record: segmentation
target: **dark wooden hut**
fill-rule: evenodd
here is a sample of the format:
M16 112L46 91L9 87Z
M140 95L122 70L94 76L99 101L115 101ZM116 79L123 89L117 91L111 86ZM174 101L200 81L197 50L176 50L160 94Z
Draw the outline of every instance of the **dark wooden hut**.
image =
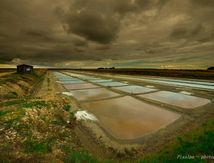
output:
M24 64L20 64L22 65L17 65L17 73L24 74L32 73L33 71L33 66Z

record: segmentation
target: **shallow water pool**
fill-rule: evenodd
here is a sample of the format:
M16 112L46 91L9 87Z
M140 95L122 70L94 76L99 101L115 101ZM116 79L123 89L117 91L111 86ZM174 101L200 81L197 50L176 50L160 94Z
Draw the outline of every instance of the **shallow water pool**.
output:
M64 87L69 90L84 89L95 88L99 87L99 86L89 83L84 83L82 84L65 84Z
M209 101L211 100L194 96L186 95L181 93L177 93L168 91L158 91L160 92L156 92L147 94L139 95L139 97L141 97L164 103L188 109L190 109L202 106L207 104L211 102Z
M120 87L115 87L114 89L129 93L133 94L146 93L156 91L157 89L146 88L146 87L134 85L130 85L126 86Z
M123 86L128 84L120 82L113 81L111 82L102 82L97 84L108 87L110 87Z
M121 95L117 93L116 93L104 88L96 88L92 89L88 89L80 90L70 91L73 97L75 97L77 100L82 101L87 101L94 100L105 99L115 97Z
M163 109L154 105L148 104L129 96L117 98L107 100L99 101L84 103L82 107L87 110L91 113L95 115L99 121L99 123L103 129L104 129L112 136L119 139L136 139L141 137L147 134L158 130L168 125L178 119L180 115L174 112Z

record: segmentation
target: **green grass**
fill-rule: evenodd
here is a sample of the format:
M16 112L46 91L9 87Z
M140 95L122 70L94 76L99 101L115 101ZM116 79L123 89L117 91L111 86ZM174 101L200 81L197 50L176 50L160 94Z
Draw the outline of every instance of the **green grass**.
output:
M25 141L24 144L24 148L26 153L32 153L43 154L51 152L51 145L47 143L36 141L38 140L29 139Z
M50 104L44 101L30 101L29 99L29 101L21 99L16 99L18 100L13 100L2 102L0 102L0 107L6 106L10 106L15 105L19 107L20 108L38 108L40 109L44 107L50 107ZM65 107L68 108L68 107L69 106Z
M70 154L65 158L64 162L67 163L73 162L77 163L81 163L85 162L90 163L98 163L99 161L95 159L95 158L88 153L84 151L74 151L70 152Z
M84 151L74 151L71 146L70 146L67 144L63 145L61 145L62 150L65 152L66 156L64 160L65 163L76 162L74 163L90 162L88 163L92 162L90 163L96 163L99 161L92 157L89 153L88 153Z
M57 120L53 120L51 123L56 125L60 125L61 126L67 124L63 121L65 120L59 119L55 119Z
M79 163L86 163L84 162L91 163L97 163L101 162L99 161L87 152L85 151L74 151L70 145L66 144L62 145L61 146L62 149L66 155L65 159L64 157L64 162L67 163L72 163L70 162ZM106 162L105 160L104 162Z
M70 118L74 120L76 119L75 114L74 112L70 112Z
M11 110L6 110L4 111L0 111L0 117L6 115L6 114L11 112Z
M71 107L71 105L69 104L65 104L63 107L64 110L66 111L70 111Z
M177 139L174 145L166 147L163 151L157 154L153 155L150 156L142 160L138 160L137 162L140 163L144 163L150 162L155 163L162 162L166 163L175 162L206 162L208 161L200 158L204 155L213 156L214 150L214 119L213 119L203 125L202 127L195 130L189 132L179 137L177 137ZM189 156L195 156L195 158L193 159L183 159L179 156Z
M21 104L25 102L25 100L21 100L17 99L19 100L13 100L2 102L0 102L0 107L5 106L17 105Z
M15 92L13 91L11 92L7 92L9 93L5 95L5 98L10 98L11 99L19 97L17 96L19 95Z
M41 109L45 107L50 107L50 104L46 103L48 102L42 101L26 101L19 106L22 108L36 108Z
M19 124L13 127L21 136L26 137L32 136L32 131L31 130L32 126L26 123L19 123Z
M12 113L14 114L11 118L10 115L11 114L6 114L7 118L8 118L10 119L8 119L5 121L6 120L2 118L1 120L8 128L15 127L17 122L21 121L20 120L25 114L23 110L20 110Z
M67 125L66 121L63 119L63 114L62 114L58 111L54 113L55 118L52 120L52 124L59 125Z
M27 87L24 85L20 83L20 81L24 81L28 83L28 84L32 86L36 84L36 82L37 82L43 79L44 75L46 71L44 70L35 70L34 73L30 74L20 74L14 73L7 76L5 76L1 77L0 81L0 85L4 85L3 84L10 86L10 85L7 84L10 83L14 84L19 85L19 86L26 94L30 92L28 92L31 88L32 87ZM10 92L6 95L4 95L4 98L7 98L11 99L16 98L20 95L19 92Z
M9 82L13 83L17 83L17 81L23 80L27 80L31 82L32 77L33 78L36 78L36 76L31 74L27 74L23 75L15 73L13 74L12 74L8 76L3 77L0 81L0 84L3 84Z

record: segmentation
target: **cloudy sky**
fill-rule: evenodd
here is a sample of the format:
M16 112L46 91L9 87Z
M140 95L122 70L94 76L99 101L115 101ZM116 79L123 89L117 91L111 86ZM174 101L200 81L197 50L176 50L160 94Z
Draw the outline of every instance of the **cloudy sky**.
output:
M213 19L214 13L214 0L0 0L0 65L8 65L22 63L27 63L36 65L53 66L73 66L82 67L87 66L114 65L124 67L144 67L195 68L204 68L211 65L214 61L214 23Z

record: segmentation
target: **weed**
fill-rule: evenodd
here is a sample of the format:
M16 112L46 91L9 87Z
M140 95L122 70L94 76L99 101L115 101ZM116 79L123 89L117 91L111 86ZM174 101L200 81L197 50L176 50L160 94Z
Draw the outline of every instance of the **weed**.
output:
M4 111L0 111L0 117L5 115L6 114L11 112L11 110L6 110Z
M21 104L25 102L24 100L18 100L20 99L16 100L12 100L4 102L0 102L0 108L2 106L6 106L17 105Z
M163 150L162 152L149 157L143 160L137 161L138 163L149 162L200 162L206 162L210 160L204 160L199 157L204 155L208 155L212 156L213 155L214 147L214 129L213 131L214 120L212 120L204 124L203 123L201 130L194 130L185 134L185 135L178 137L176 142L174 146L173 145L171 150ZM195 158L193 159L177 159L178 155L183 156L195 156Z
M52 123L52 124L59 125L61 126L66 124L64 120L60 118L60 119L53 120Z
M71 105L69 104L65 104L63 107L64 110L66 111L70 111L71 107Z
M38 140L29 139L24 142L25 152L28 153L35 153L42 154L51 152L51 148L50 144L42 142L36 141Z
M21 104L20 107L25 108L36 108L41 109L45 107L49 107L50 105L44 101L33 101L29 102L31 101L26 101L26 102Z
M5 96L8 98L17 98L18 96L18 94L17 93L13 91L14 92L7 92L9 93Z
M69 156L65 158L64 162L67 163L73 162L78 163L86 162L89 163L99 163L97 162L99 161L94 158L88 153L84 151L73 151L68 155Z
M31 136L32 136L31 126L29 124L25 123L23 123L25 124L21 123L15 126L14 127L15 130L20 133L20 135L24 137Z
M74 112L70 112L70 118L74 120L76 120L75 113Z
M87 152L85 151L74 151L70 145L66 144L62 145L61 146L62 150L65 152L66 156L66 158L64 160L65 163L75 162L76 163L80 163L84 162L91 163L98 163L98 160L97 160Z

